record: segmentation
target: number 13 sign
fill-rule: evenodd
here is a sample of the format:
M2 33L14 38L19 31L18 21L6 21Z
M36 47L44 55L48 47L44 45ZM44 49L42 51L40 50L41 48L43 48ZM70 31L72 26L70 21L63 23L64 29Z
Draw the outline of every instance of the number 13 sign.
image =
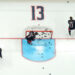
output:
M44 7L42 6L31 6L32 12L32 20L44 20ZM35 13L37 11L39 12L37 14ZM41 16L36 16L36 15L40 15ZM40 11L38 11L38 10L39 10Z

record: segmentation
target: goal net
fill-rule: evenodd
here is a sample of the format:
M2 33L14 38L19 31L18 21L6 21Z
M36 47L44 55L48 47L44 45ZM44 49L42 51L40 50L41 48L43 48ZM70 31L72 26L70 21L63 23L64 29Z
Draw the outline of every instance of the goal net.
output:
M35 30L32 32L36 33L37 32L36 38L34 39L52 39L53 31L35 31ZM26 36L28 36L31 31L26 31Z

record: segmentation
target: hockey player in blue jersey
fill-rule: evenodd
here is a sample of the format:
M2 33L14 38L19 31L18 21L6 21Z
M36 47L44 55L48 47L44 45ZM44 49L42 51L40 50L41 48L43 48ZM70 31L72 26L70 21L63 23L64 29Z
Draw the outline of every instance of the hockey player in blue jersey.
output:
M72 17L70 17L70 20L68 20L69 27L68 30L70 37L71 35L71 30L74 30L75 28L75 19L74 21Z

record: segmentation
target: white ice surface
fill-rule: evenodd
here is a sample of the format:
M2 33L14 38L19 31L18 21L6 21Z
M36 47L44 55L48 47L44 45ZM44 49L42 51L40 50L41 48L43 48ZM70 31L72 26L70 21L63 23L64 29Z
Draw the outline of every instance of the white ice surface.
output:
M21 40L0 40L0 46L3 50L3 59L0 59L0 75L49 75L50 72L52 75L68 75L75 74L75 40L56 40L56 57L53 59L49 61L43 62L41 62L37 63L39 62L33 62L26 59L22 56L21 44ZM44 68L44 69L41 68L45 67Z

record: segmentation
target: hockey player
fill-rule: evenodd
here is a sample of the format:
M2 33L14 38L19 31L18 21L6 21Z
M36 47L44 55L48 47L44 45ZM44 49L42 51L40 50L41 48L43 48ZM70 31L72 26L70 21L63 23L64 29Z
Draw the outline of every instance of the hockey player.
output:
M35 34L32 30L27 37L26 35L26 37L28 44L32 44L30 43L35 40L35 36L39 33L35 32Z
M2 49L0 47L0 58L2 58Z
M68 29L69 35L71 35L71 30L75 29L75 19L74 21L72 17L71 16L69 21L68 19L69 28Z

